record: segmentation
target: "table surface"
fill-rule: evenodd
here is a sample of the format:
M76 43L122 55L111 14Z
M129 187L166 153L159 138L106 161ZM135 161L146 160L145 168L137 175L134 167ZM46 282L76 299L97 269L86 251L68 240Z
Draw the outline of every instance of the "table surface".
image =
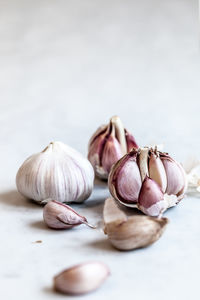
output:
M200 105L198 31L198 14L197 1L175 0L107 1L94 0L56 1L50 0L38 1L9 0L1 1L0 20L0 142L1 187L0 194L1 216L0 221L1 239L0 254L1 258L0 276L1 286L0 293L1 299L9 300L18 299L76 299L56 294L52 288L52 277L63 269L74 264L90 260L97 260L105 262L111 270L111 276L99 290L82 298L91 300L105 299L199 299L200 237L200 223L199 219L200 199L197 194L190 194L176 207L169 210L164 214L170 219L170 224L160 240L148 248L127 252L119 252L112 247L101 229L95 230L82 226L69 231L54 231L46 228L42 219L42 207L33 203L19 195L15 186L15 175L22 162L30 155L41 150L52 140L59 140L70 145L86 156L88 140L96 128L115 114L119 115L125 125L135 136L139 144L163 143L166 151L182 162L190 155L200 155L199 148ZM89 200L81 205L72 205L78 212L86 216L91 223L101 221L104 200L109 194L105 183L96 180L94 190ZM39 239L43 243L34 243Z

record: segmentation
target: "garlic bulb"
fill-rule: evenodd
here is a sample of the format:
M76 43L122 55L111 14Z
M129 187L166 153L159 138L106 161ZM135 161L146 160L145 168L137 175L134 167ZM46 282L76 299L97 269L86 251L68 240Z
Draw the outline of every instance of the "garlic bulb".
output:
M136 207L148 215L153 216L157 216L163 213L168 208L177 204L184 196L185 191L187 187L187 182L185 172L182 166L174 160L166 153L161 152L156 149L145 147L146 148L135 149L121 158L113 167L109 176L109 188L112 196L126 206Z
M93 166L97 177L104 179L107 179L111 168L113 164L117 162L122 156L128 152L133 148L139 148L134 138L123 126L122 122L118 116L115 116L110 119L110 123L108 125L104 125L97 129L97 130L91 138L89 144L88 158Z
M145 247L150 245L159 239L163 233L168 223L168 218L158 218L141 215L134 215L128 216L125 212L121 210L113 198L108 198L105 202L103 211L104 227L104 233L107 234L109 240L114 247L120 250L133 250L133 249Z
M103 283L110 273L108 267L103 263L93 261L95 262L90 262L77 265L74 266L65 270L59 274L54 278L54 285L56 290L64 294L69 294L76 295L85 294L91 292L95 290Z
M55 229L67 229L83 224L87 225L88 227L95 228L94 226L90 225L85 217L80 215L68 205L52 200L54 201L50 201L44 206L43 213L44 222L46 223L48 227Z
M45 203L51 200L56 200L60 202L82 202L89 197L93 189L94 173L92 166L89 161L78 152L70 147L60 142L52 142L41 152L30 156L22 165L18 171L16 178L16 183L18 191L23 195L40 203Z

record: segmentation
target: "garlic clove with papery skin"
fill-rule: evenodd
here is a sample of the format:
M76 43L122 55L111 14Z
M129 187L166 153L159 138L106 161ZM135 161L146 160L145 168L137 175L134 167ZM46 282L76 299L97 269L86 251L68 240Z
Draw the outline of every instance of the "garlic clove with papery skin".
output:
M167 186L167 178L164 166L159 156L154 153L153 150L150 154L149 161L149 177L155 181L160 187L163 192L164 193L165 193Z
M112 136L108 137L108 138L104 147L104 151L102 157L102 164L104 167L104 171L105 169L106 173L109 173L112 166L115 162L119 160L119 159L122 155L121 149L119 143L115 137Z
M131 154L127 154L123 159L119 161L121 168L117 169L116 173L115 174L115 169L111 170L111 176L109 176L108 183L109 181L109 186L113 185L116 186L117 195L116 193L116 195L120 202L121 199L128 204L132 204L136 203L138 198L142 182L141 183L141 179L139 169L136 162L136 154L132 150ZM114 188L110 189L111 193L115 198L115 194L112 193L116 189ZM132 182L131 186L130 182Z
M54 200L49 202L44 206L43 213L44 222L46 223L48 227L55 229L66 229L74 227L83 224L87 225L88 227L95 228L94 226L90 225L85 217L80 215L68 205L61 203L57 201Z
M92 261L94 262L89 262L76 265L63 271L54 278L54 286L57 291L64 294L79 295L88 293L93 291L100 287L106 279L110 274L108 267L104 263L100 262Z
M167 178L167 186L166 191L168 195L174 194L178 194L181 192L185 185L185 179L183 175L184 171L181 170L182 167L177 163L170 157L167 155L162 155L161 158L163 165L164 165Z
M138 207L141 211L150 216L159 216L166 208L166 206L164 200L164 194L161 190L157 183L153 180L146 176L146 177L143 182L142 185L138 199Z
M168 222L168 218L158 218L135 214L130 216L123 211L118 206L113 198L109 198L105 201L103 213L104 221L104 232L108 237L109 240L114 247L120 250L131 250L148 246L155 242L160 238L164 231Z
M44 203L53 200L61 202L82 202L88 198L92 192L94 179L94 172L92 166L89 161L78 152L72 148L60 142L52 142L41 152L30 156L22 165L18 171L16 178L16 184L19 192L26 197L34 200L39 203Z
M110 120L109 124L101 127L97 130L91 138L89 142L88 153L88 158L93 166L94 170L95 170L96 176L102 179L107 179L112 166L115 163L125 154L133 148L139 148L134 138L124 127L119 117L114 115Z

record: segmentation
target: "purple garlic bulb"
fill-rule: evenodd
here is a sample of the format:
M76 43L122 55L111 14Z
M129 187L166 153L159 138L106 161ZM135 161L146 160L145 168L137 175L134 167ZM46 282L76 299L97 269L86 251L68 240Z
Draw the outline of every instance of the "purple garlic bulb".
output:
M128 152L133 148L138 150L138 146L136 142L134 137L125 129L119 117L114 115L110 120L109 125L104 125L97 129L98 130L94 133L89 142L88 157L89 160L93 166L96 176L102 179L107 179L112 166L115 163L124 155Z
M134 149L124 156L113 166L109 175L108 183L110 191L113 197L126 206L132 207L136 207L149 216L159 216L168 208L177 204L184 196L187 186L186 174L182 166L174 160L166 153L161 152L157 150L157 147L153 148L146 147L144 148Z

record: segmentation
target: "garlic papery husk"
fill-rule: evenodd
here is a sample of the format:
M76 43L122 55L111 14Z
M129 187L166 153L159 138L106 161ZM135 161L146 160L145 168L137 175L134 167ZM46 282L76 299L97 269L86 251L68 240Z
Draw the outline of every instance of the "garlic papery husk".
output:
M184 196L187 186L187 181L185 172L182 166L174 160L166 153L158 151L157 148L146 147L144 148L134 149L124 156L113 166L109 175L108 184L112 196L124 205L132 207L136 207L143 211L146 214L152 216L159 216L168 208L177 204Z
M190 192L191 192L195 191L200 192L200 161L197 157L193 156L191 156L184 162L183 166L186 173L187 178L188 182L188 187Z
M66 229L74 227L83 224L87 225L88 227L95 228L94 226L90 225L85 217L80 215L74 210L69 206L60 202L53 200L54 201L50 201L44 206L43 213L44 222L46 223L48 227L55 229Z
M163 217L161 218L156 218L143 215L129 215L118 206L116 202L113 198L109 198L105 201L103 213L104 223L104 231L107 235L109 240L114 247L120 250L130 250L145 247L150 245L156 241L160 238L168 223L168 219Z
M124 127L119 117L114 115L110 120L109 125L104 125L97 129L98 130L94 133L89 142L88 153L88 158L93 166L97 177L104 179L107 179L111 168L113 164L117 162L122 156L128 152L133 148L139 148L134 138Z
M89 161L78 152L72 148L60 142L52 142L41 152L31 156L23 163L18 172L16 178L16 183L18 191L23 195L40 203L45 203L51 200L55 200L61 202L82 202L88 198L92 192L94 179L94 172L92 166Z
M94 262L89 262L76 265L63 271L54 278L54 286L57 291L65 294L69 294L76 295L85 294L93 291L100 287L106 279L109 276L110 272L108 268L104 263L100 262L92 261Z

